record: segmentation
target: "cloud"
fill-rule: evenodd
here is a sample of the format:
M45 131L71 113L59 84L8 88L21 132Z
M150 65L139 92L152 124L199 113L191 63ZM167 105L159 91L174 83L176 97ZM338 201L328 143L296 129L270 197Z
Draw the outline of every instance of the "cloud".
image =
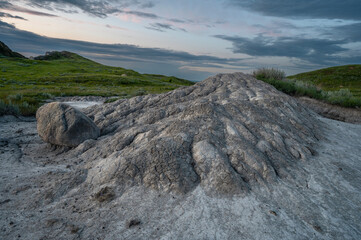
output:
M163 74L174 75L192 80L201 80L213 74L211 72L201 71L202 67L206 67L210 64L216 64L220 72L228 66L234 66L236 70L240 63L241 59L223 58L206 55L196 55L186 52L157 48L146 48L133 45L121 44L103 44L90 42L61 39L44 37L30 32L17 29L13 25L0 21L0 39L16 51L23 53L28 56L32 55L34 56L43 54L47 51L60 51L65 50L77 53L96 61L107 64L124 67L131 68L137 71L143 72ZM200 67L198 71L181 68L187 66Z
M71 10L67 9L68 7L73 8L77 8L88 14L98 17L104 18L111 14L117 13L121 13L125 12L124 9L131 6L135 6L142 9L154 7L154 3L150 1L126 0L22 0L29 5L50 10L56 10L71 13L78 12L75 10ZM128 11L128 14L136 15L141 17L152 18L156 18L155 14L148 13L140 11Z
M0 17L11 18L24 20L28 20L24 18L19 16L15 16L4 12L0 12Z
M165 32L167 30L174 30L172 26L173 25L168 24L156 23L151 23L150 26L146 27L148 29L157 31L161 32Z
M173 25L166 23L152 23L147 27L146 28L148 29L157 31L162 32L166 32L164 31L171 30L175 31L179 30L184 32L188 32L183 28L178 28L173 26Z
M14 25L10 24L7 23L0 20L0 29L8 30L12 31L10 30L14 30L16 29ZM1 32L0 34L1 36Z
M114 29L125 31L129 31L127 30L129 29L121 27L113 25L106 24L105 26L106 26L107 28Z
M243 37L235 36L217 35L214 37L231 42L233 46L232 49L233 53L241 53L257 57L281 57L296 58L316 64L332 64L344 62L350 62L361 61L361 56L352 57L341 57L341 54L346 52L350 49L341 46L350 42L346 40L334 40L314 38L290 37L283 37L273 38L260 35L252 39Z
M361 30L360 32L361 27L361 23L353 23L355 24L351 24L334 27L327 29L327 31L325 34L326 36L330 36L333 38L345 38L350 42L361 42Z
M26 8L11 4L10 2L6 1L0 1L0 9L4 9L18 12L25 13L38 16L54 17L58 17L55 15L46 13L32 10Z
M118 10L119 13L125 13L130 15L134 15L140 17L154 19L158 19L159 17L158 15L151 13L142 12L138 11L126 11Z
M310 0L305 1L295 0L271 0L273 1L265 0L227 0L233 5L260 13L264 15L280 17L299 18L328 19L338 19L357 20L361 20L361 0Z
M169 19L168 20L168 21L176 23L187 23L188 21L175 18L171 18Z

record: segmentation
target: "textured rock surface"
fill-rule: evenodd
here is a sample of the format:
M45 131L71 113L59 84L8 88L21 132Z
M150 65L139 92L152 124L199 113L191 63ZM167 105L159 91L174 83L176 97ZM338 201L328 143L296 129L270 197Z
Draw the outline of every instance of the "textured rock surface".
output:
M87 140L75 148L60 147L44 143L37 134L35 118L0 117L0 239L233 239L361 239L361 193L361 125L348 124L315 116L292 99L257 81L241 74L235 74L209 79L192 87L157 96L144 96L83 110L102 125L102 136L96 140ZM158 189L179 192L177 185L165 187L162 179L157 186L142 175L146 172L151 175L169 169L177 173L176 164L158 168L161 163L188 161L189 157L191 165L184 164L186 171L195 171L197 178L195 182L189 180L188 193L182 194L153 190ZM239 158L239 162L244 164L251 150L255 152L254 162L262 163L266 159L276 171L267 178L262 176L257 164L251 165L252 172L241 176L237 161L232 160L231 152L239 149L245 152L245 157ZM215 112L207 115L199 109L190 115L191 110L206 102ZM295 150L298 145L303 156L291 149L288 138L293 138ZM239 195L219 194L215 196L209 193L218 192L234 193L240 191L245 193ZM317 154L313 156L304 149L317 147ZM232 129L220 120L232 118ZM272 145L284 141L284 152ZM170 148L162 155L155 153L166 146ZM144 129L156 129L149 133L141 132L143 123ZM154 161L146 163L150 154L154 154ZM149 142L166 137L153 146ZM281 162L277 167L274 162L277 155ZM236 114L229 110L230 106L240 111ZM228 106L222 102L221 96L229 101ZM223 181L218 171L226 173ZM228 135L239 132L228 141ZM212 85L214 90L205 92ZM236 81L229 79L237 75ZM147 115L147 111L151 111L154 115ZM318 131L322 137L314 136ZM188 125L177 125L184 122ZM247 136L245 128L250 132Z
M94 122L81 112L66 104L57 102L53 102L45 105L38 109L36 114L37 122L37 128L39 136L46 142L57 145L63 146L74 147L78 145L86 140L91 139L95 139L99 136L100 132L99 128L94 124Z
M101 129L103 137L90 147L79 146L80 157L89 161L89 171L87 182L96 186L114 181L122 185L142 184L153 189L185 193L199 185L210 192L233 194L248 191L254 183L266 184L276 182L279 177L288 177L287 169L296 162L304 160L314 152L312 145L317 139L314 115L290 97L277 91L272 87L243 73L216 75L193 86L176 90L166 94L142 96L127 100L123 100L90 109L87 113Z

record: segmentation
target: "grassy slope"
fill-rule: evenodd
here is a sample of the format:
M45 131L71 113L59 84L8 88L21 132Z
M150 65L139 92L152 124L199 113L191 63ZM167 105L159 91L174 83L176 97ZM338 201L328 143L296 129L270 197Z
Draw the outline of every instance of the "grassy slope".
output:
M349 89L353 96L357 97L361 97L361 65L348 65L344 66L341 66L322 69L310 72L303 73L287 77L291 79L295 79L311 83L319 87L325 91L336 91L345 88Z
M53 60L35 60L4 57L0 58L0 99L8 103L18 104L22 113L26 115L33 114L37 107L47 98L51 95L56 96L79 96L83 95L114 96L128 97L150 93L160 93L172 90L180 86L186 86L194 84L192 82L174 77L170 77L159 75L145 74L141 74L132 70L116 67L105 66L87 59L73 53L70 57ZM26 105L21 105L25 101ZM30 107L26 106L30 103Z
M346 66L334 67L290 76L286 78L284 72L280 70L271 68L264 68L258 69L252 73L256 78L272 85L281 91L293 96L306 96L332 104L339 105L344 107L359 108L361 107L361 65L348 65Z

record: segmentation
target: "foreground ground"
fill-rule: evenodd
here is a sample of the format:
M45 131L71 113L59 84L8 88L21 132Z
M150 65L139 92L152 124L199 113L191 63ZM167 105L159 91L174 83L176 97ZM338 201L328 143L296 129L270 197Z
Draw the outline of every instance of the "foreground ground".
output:
M87 174L86 170L82 170L85 162L70 162L64 153L68 149L54 148L42 142L37 135L35 118L18 118L6 116L0 118L0 157L1 161L0 182L0 239L7 239L162 239L353 239L359 239L361 235L361 184L361 126L318 117L323 134L316 147L318 153L307 161L299 162L290 178L279 179L276 183L265 186L254 187L250 193L227 197L207 195L200 186L183 195L164 193L137 186L124 190L119 197L112 199L112 195L106 192L88 192L80 187ZM70 173L79 171L75 180Z

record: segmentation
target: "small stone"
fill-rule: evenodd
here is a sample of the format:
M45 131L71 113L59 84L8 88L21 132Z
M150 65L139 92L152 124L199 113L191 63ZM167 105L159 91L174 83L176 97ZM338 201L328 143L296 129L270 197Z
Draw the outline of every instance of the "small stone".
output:
M318 225L312 225L313 228L318 232L322 232L322 228Z
M274 211L270 210L269 213L275 216L277 216L277 213Z
M100 191L95 194L95 199L100 202L111 201L115 196L114 190L111 188L107 186L103 188Z
M127 225L128 227L129 228L140 225L141 223L141 221L137 219L132 219L134 220L130 220Z

